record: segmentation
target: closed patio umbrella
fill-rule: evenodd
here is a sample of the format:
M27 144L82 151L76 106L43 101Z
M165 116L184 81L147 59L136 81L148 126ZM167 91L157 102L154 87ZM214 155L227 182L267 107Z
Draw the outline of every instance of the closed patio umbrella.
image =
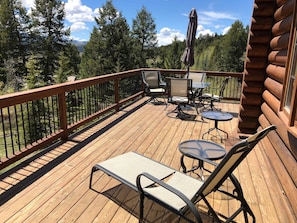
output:
M182 56L182 61L187 67L187 72L189 75L189 69L194 63L194 42L196 34L198 21L197 23L198 17L196 11L197 10L193 8L190 13L189 16L189 20L187 32L186 41L186 48Z

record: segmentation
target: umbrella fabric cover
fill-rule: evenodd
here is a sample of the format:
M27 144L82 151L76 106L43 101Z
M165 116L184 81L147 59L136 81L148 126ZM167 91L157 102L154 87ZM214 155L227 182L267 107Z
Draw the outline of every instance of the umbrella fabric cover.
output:
M183 54L181 59L183 63L187 66L188 70L190 69L188 68L194 64L194 42L196 34L198 21L197 23L198 17L195 9L193 8L190 13L189 16L189 22L187 31L186 42L186 48Z

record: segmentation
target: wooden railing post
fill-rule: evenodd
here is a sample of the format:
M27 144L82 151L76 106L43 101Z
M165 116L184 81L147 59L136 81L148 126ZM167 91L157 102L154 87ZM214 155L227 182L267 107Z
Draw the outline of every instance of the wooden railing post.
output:
M60 125L61 130L62 128L63 133L61 138L64 140L67 140L69 135L67 127L67 115L66 108L67 110L66 103L66 92L64 92L58 95L59 107Z
M114 93L115 97L116 111L119 111L120 106L119 102L120 100L120 98L119 91L120 93L119 88L119 76L117 76L114 80Z

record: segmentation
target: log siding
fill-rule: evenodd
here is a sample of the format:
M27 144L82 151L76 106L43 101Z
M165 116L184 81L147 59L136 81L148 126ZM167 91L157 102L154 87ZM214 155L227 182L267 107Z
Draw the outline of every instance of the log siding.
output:
M238 131L244 133L252 133L271 124L275 124L278 128L276 133L269 137L265 149L266 154L272 164L275 173L280 183L283 187L284 194L286 194L291 205L294 215L297 216L297 191L296 187L297 183L297 143L296 134L297 130L296 126L289 126L288 117L281 112L284 98L290 61L292 30L297 28L292 26L296 11L296 0L255 0L253 13L251 21L250 32L247 45L243 85L238 123Z

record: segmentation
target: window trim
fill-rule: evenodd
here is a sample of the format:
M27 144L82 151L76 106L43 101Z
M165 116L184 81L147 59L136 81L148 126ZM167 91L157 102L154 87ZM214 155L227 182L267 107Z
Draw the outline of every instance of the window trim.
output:
M287 122L289 126L297 126L297 14L296 16L297 10L297 3L295 2L294 12L293 13L294 17L292 21L293 21L291 27L290 41L288 47L288 58L287 62L286 77L284 83L284 91L281 106L281 111L285 113L285 114L288 118L288 122ZM291 74L292 70L294 72L296 77L293 84L292 94L291 95L292 97L290 101L290 111L289 111L285 108L286 106L287 97L289 88L289 82L291 78Z

